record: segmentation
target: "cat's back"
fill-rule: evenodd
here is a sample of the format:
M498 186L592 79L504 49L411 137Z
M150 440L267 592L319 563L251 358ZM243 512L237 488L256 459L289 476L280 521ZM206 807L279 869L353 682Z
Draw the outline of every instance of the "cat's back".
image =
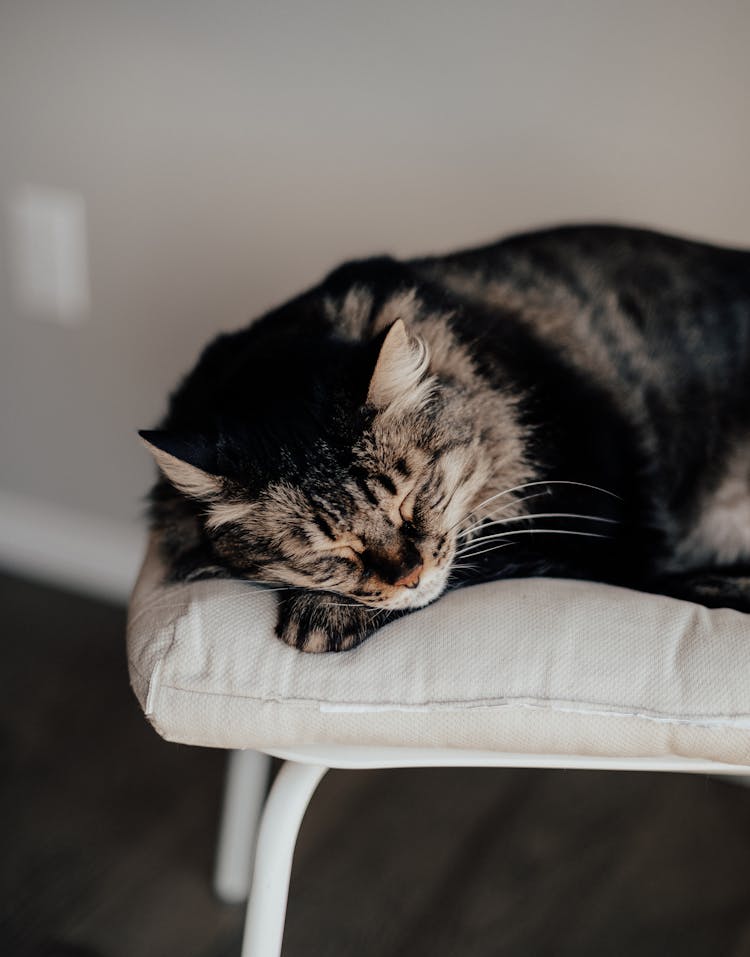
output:
M606 386L675 391L691 388L696 378L703 393L725 392L728 381L739 388L747 382L750 365L750 251L726 248L641 229L617 226L594 225L562 227L517 235L488 246L413 262L416 272L468 303L484 310L488 342L499 339L504 318L512 315L562 358Z
M491 351L494 343L502 343L504 323L512 316L580 379L602 388L643 449L656 516L669 531L675 558L687 566L705 560L733 561L750 556L750 472L750 253L639 229L613 226L562 227L513 237L492 245L415 263L416 270L482 312L483 347Z
M553 282L567 284L582 293L588 290L592 279L616 284L636 279L651 291L661 290L665 283L670 286L678 275L689 285L704 286L707 280L718 277L748 286L747 270L750 266L750 249L728 247L642 228L604 224L564 225L510 235L492 243L446 254L414 259L412 265L433 275L473 275L480 285L507 276L531 289Z
M645 335L662 325L674 330L698 318L705 322L729 312L738 317L750 315L750 250L728 248L643 229L604 225L584 225L559 227L515 235L486 246L413 261L416 271L467 299L492 306L517 309L524 313L576 304L581 309L603 314L607 306L619 308Z

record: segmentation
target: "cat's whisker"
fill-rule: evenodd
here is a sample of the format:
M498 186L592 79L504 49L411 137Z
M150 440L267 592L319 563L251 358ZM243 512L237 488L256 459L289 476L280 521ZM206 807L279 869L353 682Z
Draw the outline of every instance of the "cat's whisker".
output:
M514 542L506 542L504 543L498 544L477 552L473 552L469 557L475 557L490 552L495 551L508 546L514 544Z
M252 579L244 577L235 579L235 580L247 583L253 584L277 586L282 586L284 581L281 579ZM285 587L294 587L292 586L284 586Z
M533 498L548 494L547 492L542 492L531 495L524 498L518 498L498 508L491 514L482 516L481 518L477 517L476 510L472 511L467 518L475 519L471 524L457 533L457 538L461 538L469 534L475 529L480 527L489 519L491 519L511 508L515 507L518 503Z
M475 554L471 551L478 546L490 541L522 534L556 534L598 538L603 539L610 539L613 537L597 533L574 530L550 529L544 529L532 528L530 529L517 529L499 533L474 540L463 548L456 552L456 557Z
M529 521L542 518L569 518L601 522L611 524L620 524L619 520L599 516L595 516L576 513L533 513L487 521L480 527L487 529L496 526L522 521ZM475 542L483 540L479 538L474 540Z
M531 487L560 485L580 487L599 492L610 496L619 500L623 500L621 496L611 491L592 484L569 480L538 480L532 482L524 483L497 493L491 496L478 505L473 508L472 512L484 507L491 502L499 498ZM466 515L464 518L454 524L453 528L460 524L466 519Z
M491 514L478 519L465 529L463 529L457 534L457 538L461 538L465 536L475 529L482 526L488 519L492 519L497 515L515 506L520 503L536 498L551 495L551 490L534 493L524 497L519 497L499 508ZM475 517L476 508L465 518L470 518Z
M274 586L262 581L243 579L235 579L240 583L261 587L263 590L271 592L291 590L293 586Z
M465 572L475 572L479 570L479 565L474 563L459 563L455 565L452 565L448 574L446 581L446 585L449 585L457 579L458 573Z

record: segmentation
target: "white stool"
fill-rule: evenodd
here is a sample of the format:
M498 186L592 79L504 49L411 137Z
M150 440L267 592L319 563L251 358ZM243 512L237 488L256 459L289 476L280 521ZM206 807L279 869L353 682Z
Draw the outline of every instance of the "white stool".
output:
M218 580L164 587L161 567L152 547L131 601L128 631L128 655L132 685L148 719L165 739L231 749L215 882L220 897L237 902L250 892L243 957L279 957L292 859L300 823L315 788L328 768L383 768L436 766L655 770L750 776L750 616L591 583L537 579L494 583L446 595L433 606L391 624L355 651L337 655L305 655L285 646L274 637L275 594L243 583ZM270 754L285 761L264 806ZM249 881L257 832L254 877Z

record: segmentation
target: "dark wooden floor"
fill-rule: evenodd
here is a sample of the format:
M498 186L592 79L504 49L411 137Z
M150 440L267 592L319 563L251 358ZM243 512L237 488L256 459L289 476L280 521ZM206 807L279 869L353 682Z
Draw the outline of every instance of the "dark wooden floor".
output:
M647 774L429 770L388 772L331 772L321 784L304 823L295 863L284 950L285 957L612 957L750 957L750 790L703 778ZM0 956L15 957L227 957L238 954L243 909L217 904L209 886L224 758L221 753L166 744L146 725L128 688L124 656L123 610L1 576L0 740L2 847L0 851Z

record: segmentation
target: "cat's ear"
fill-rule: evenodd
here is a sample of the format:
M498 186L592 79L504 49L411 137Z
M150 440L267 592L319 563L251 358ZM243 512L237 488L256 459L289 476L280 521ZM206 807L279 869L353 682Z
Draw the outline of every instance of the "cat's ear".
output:
M208 501L220 495L223 487L222 479L206 470L206 466L211 462L211 451L205 440L185 438L163 430L142 430L138 433L143 443L152 455L163 474L179 491L191 498Z
M429 357L426 345L420 338L410 335L402 319L397 319L391 326L383 340L372 377L368 388L367 404L379 409L383 409L395 402L413 395L423 379L428 367Z

